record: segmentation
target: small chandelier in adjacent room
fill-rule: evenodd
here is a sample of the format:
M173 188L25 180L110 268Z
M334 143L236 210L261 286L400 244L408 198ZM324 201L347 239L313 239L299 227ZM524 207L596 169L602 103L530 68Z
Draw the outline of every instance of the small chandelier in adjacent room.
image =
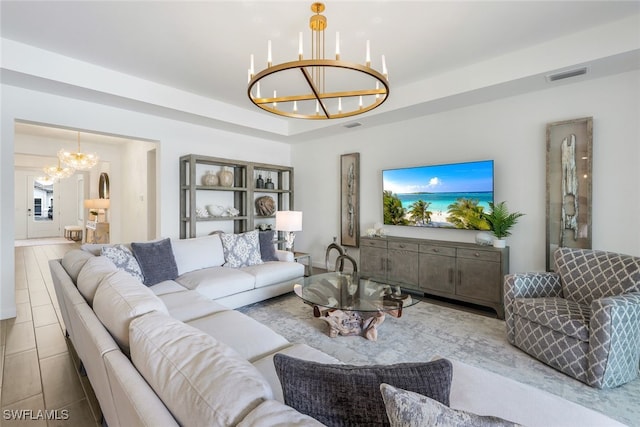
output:
M46 176L39 176L34 178L34 182L35 181L43 186L49 186L54 184L55 183L55 179L48 175L44 175Z
M61 149L58 153L58 157L63 164L77 170L88 170L95 166L100 158L96 154L92 154L82 153L80 150L80 132L78 132L78 139L77 144L78 148L77 152L71 152Z
M248 96L252 103L266 111L286 117L319 120L349 117L367 112L379 106L388 98L389 92L388 76L384 54L381 59L382 72L377 71L371 67L370 44L366 42L366 52L364 64L356 63L340 60L340 33L336 33L335 59L325 59L325 30L327 26L327 18L321 14L325 8L324 3L312 3L311 10L316 14L311 16L309 24L311 31L311 59L303 59L303 34L299 33L298 60L272 65L271 40L267 44L267 67L256 74L254 68L254 58L252 54L248 74ZM273 96L262 96L268 94Z
M43 168L44 173L53 180L65 179L69 177L75 173L75 169L71 167L61 167L60 160L59 158L57 166L51 166Z

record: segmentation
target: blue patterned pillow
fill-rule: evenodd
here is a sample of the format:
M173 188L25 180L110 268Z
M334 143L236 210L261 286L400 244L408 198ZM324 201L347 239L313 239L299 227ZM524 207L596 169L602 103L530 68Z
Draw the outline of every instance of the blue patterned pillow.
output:
M221 234L220 237L222 242L225 260L225 267L239 268L263 263L261 257L258 230L252 231L240 234Z
M130 274L141 282L144 282L144 277L140 266L133 253L125 246L120 244L117 244L113 246L103 246L101 249L101 255L104 256L113 262L117 268Z

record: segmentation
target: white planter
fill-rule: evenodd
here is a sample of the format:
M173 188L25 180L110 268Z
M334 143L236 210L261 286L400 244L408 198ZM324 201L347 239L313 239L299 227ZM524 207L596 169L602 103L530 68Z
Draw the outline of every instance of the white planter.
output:
M495 239L493 242L493 247L498 248L505 248L506 246L506 240L502 239Z

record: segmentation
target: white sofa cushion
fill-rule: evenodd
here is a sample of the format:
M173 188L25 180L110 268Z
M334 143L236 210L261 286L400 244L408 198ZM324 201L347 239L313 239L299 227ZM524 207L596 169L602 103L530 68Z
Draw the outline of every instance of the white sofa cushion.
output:
M88 260L94 257L92 253L79 249L73 249L64 254L61 263L68 275L70 276L74 283L77 283L78 276L83 267Z
M158 311L168 314L166 306L151 290L124 271L118 270L102 278L93 300L93 308L98 318L111 334L126 354L129 349L129 324L134 318L153 311Z
M178 292L165 294L159 296L164 303L171 317L181 321L185 322L219 312L229 310L229 308L210 299L195 291L186 290L183 292Z
M232 349L209 335L161 313L150 313L132 321L130 327L132 361L138 370L173 414L181 425L190 426L227 426L236 425L265 400L271 399L271 392L268 384L252 364L244 360Z
M622 427L622 424L600 413L561 398L555 395L500 375L487 370L475 367L456 360L449 359L453 365L453 377L450 396L450 407L483 415L489 414L531 427L564 426L573 426Z
M237 351L245 359L251 361L255 360L289 345L289 341L263 324L244 314L234 310L230 310L193 320L186 323L204 332Z
M339 360L323 352L305 344L297 343L276 352L300 359L313 361L315 362L328 364L331 363L341 363ZM273 359L275 353L271 353L264 357L253 362L253 364L258 370L263 375L270 385L273 393L274 399L280 402L284 403L282 388L280 381L275 370Z
M188 289L173 280L166 280L149 287L155 295L159 296L171 293L180 292L184 292Z
M117 267L115 265L109 258L102 256L91 256L84 265L79 274L78 273L77 287L79 291L91 307L93 304L93 300L99 284L107 274L117 271Z
M177 278L176 282L188 289L197 291L210 299L215 299L249 290L254 289L255 285L255 276L237 269L222 267L212 267L186 273Z
M252 274L255 278L255 287L258 288L302 277L304 276L304 265L296 262L287 262L274 261L261 264L241 268L242 271Z
M225 262L222 244L219 235L206 236L189 239L171 239L171 243L175 259L178 269L178 276L188 272L210 267L222 266Z
M324 425L312 418L297 411L292 408L274 400L267 400L261 404L247 415L245 419L239 423L237 427L319 427Z

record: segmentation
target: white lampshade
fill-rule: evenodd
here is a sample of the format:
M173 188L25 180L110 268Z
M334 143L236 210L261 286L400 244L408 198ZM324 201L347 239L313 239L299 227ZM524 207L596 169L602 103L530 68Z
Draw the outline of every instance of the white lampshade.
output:
M108 209L110 206L110 199L85 199L84 202L84 207L88 209Z
M276 220L275 229L281 231L290 231L288 232L301 231L302 229L302 211L276 211Z

